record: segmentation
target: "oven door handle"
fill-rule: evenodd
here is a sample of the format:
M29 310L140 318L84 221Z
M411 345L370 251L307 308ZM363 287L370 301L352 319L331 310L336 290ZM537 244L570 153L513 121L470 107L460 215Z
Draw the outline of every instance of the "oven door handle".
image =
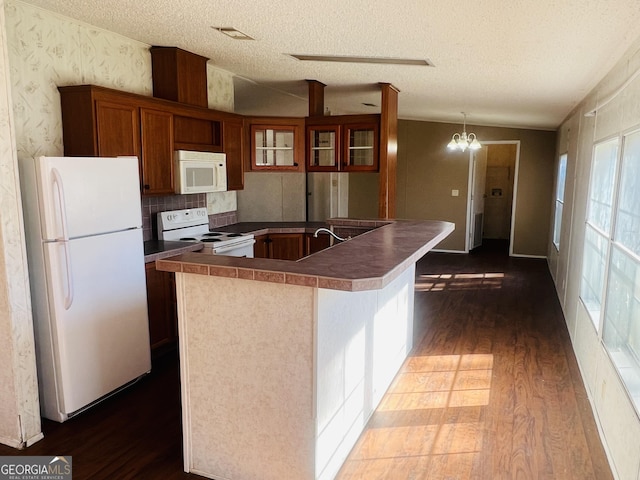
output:
M256 240L252 240L236 243L232 245L221 247L217 247L213 249L214 253L217 254L223 254L230 251L238 249L238 248L247 247L254 244Z

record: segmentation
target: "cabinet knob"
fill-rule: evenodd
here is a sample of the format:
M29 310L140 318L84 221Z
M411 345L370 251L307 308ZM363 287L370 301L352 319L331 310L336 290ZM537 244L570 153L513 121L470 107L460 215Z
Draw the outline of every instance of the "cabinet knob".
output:
M143 188L146 190L150 189L150 185L146 184L142 186L144 187Z

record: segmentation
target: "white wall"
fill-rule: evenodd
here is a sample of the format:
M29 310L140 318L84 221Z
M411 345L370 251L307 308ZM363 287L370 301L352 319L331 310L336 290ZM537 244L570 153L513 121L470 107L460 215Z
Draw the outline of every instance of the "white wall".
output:
M151 61L148 45L121 36L17 1L0 0L0 115L0 366L0 442L14 447L35 439L40 434L40 427L30 302L17 165L17 158L45 155L63 155L60 103L57 86L89 83L150 96L152 92ZM233 111L233 83L231 73L207 65L209 107ZM208 199L208 205L220 209L216 213L235 210L236 201L235 192L226 192L213 199Z
M567 176L560 248L558 253L549 237L549 263L575 352L604 446L616 478L633 480L640 479L640 421L591 320L578 298L579 294L591 158L594 142L640 125L640 76L630 84L610 103L598 111L595 117L583 116L623 85L640 67L640 38L605 78L582 102L559 128L557 157L564 152L568 153Z

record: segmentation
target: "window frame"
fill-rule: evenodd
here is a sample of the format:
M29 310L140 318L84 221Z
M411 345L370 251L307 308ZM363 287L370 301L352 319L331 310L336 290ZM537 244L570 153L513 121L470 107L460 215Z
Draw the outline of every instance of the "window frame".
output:
M585 222L584 247L579 298L592 320L601 344L612 362L637 413L640 414L640 317L637 313L640 308L640 251L635 251L623 242L629 242L629 238L633 239L633 234L640 234L640 222L632 222L631 234L621 235L619 228L620 207L624 195L636 191L635 186L627 184L625 180L629 175L624 176L627 158L640 163L640 125L632 129L602 140L593 145ZM593 197L592 192L595 187L602 187L602 183L593 179L599 173L594 170L598 146L615 140L617 144L611 190L611 204L608 222L608 232L600 227L604 216L590 217ZM593 314L596 309L590 309L588 299L584 299L585 273L588 244L587 232L590 229L605 242L604 253L604 263L601 269L601 297L597 312L597 320ZM632 197L626 208L634 208L633 202L640 202L639 197ZM628 149L631 145L635 148L631 154ZM625 276L625 272L635 272L630 276ZM632 143L629 139L635 135Z
M568 158L568 154L565 152L559 156L556 180L554 217L552 242L558 253L560 250L560 242L562 230L562 217L564 209L565 200L564 200L566 188L566 173Z
M583 297L583 290L586 248L583 249L582 267L579 298L588 314L599 336L602 334L606 299L606 293L611 250L611 244L614 228L618 180L623 138L622 134L605 138L595 143L592 150L591 167L587 200L587 209L585 213L584 246L586 246L588 228L592 229L594 233L604 239L605 244L604 253L603 276L599 285L599 293L600 303L597 309L591 308L589 303ZM596 153L599 147L604 146L614 141L616 142L616 152L612 179L611 206L609 214L608 231L603 230L602 226L597 223L597 219L592 219L591 207L595 203L593 195L594 185Z

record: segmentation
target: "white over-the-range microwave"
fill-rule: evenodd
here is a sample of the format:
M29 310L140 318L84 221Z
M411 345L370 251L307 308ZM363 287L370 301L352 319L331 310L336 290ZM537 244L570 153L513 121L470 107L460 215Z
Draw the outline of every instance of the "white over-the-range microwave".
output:
M181 194L191 194L227 191L226 159L226 155L223 153L177 150L174 157L175 167L175 192Z

